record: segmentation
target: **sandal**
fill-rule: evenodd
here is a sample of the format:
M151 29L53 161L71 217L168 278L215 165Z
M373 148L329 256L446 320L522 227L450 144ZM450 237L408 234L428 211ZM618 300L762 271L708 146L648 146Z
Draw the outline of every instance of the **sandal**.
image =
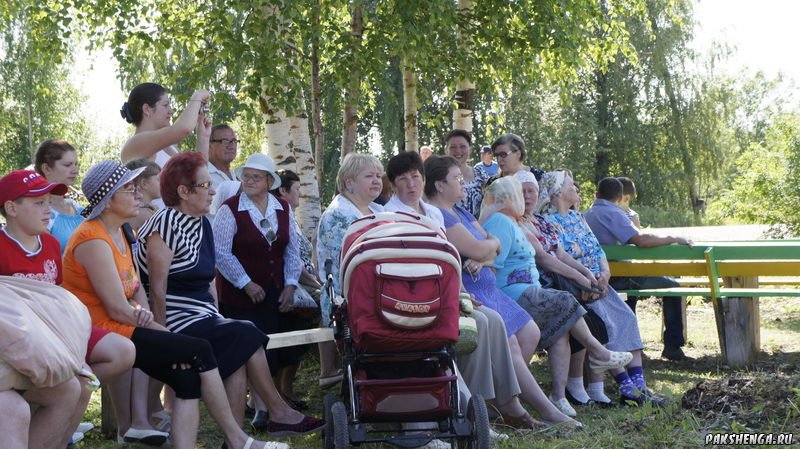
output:
M276 442L265 442L263 449L291 449L286 443ZM251 447L256 441L252 437L248 437L247 441L243 447L243 449L251 449ZM227 446L224 442L222 449L227 449Z
M601 361L590 356L588 357L590 369L596 373L601 373L607 370L618 368L622 368L632 361L633 355L629 352L620 352L610 351L610 356L608 361Z

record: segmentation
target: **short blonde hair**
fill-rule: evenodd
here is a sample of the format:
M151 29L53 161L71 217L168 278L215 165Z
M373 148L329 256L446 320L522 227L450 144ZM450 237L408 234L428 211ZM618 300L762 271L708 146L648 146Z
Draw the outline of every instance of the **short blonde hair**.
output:
M347 189L346 184L346 180L355 178L364 170L368 168L375 168L383 175L383 168L379 160L374 155L359 153L348 153L345 157L337 173L336 184L338 193L344 193Z

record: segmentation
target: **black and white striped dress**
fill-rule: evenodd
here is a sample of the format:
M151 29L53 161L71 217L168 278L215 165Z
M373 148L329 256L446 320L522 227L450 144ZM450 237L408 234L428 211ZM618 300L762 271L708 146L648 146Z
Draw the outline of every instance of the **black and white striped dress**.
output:
M148 247L148 238L157 233L173 253L173 258L168 271L166 298L166 326L170 331L194 336L208 340L212 345L223 379L247 361L259 346L265 347L268 338L250 322L225 319L219 312L210 290L215 274L215 258L212 228L206 217L193 217L170 207L158 211L141 226L138 237L139 249L136 255L136 264L144 287L149 290L149 276L147 259Z

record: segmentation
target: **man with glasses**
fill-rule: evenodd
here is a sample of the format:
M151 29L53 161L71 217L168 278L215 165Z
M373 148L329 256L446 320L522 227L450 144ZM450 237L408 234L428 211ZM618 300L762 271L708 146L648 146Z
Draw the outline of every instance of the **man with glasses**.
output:
M231 169L231 163L236 158L239 140L237 139L236 135L229 125L223 123L214 126L211 132L210 139L208 169L214 189L216 190L223 181L234 181L236 178Z

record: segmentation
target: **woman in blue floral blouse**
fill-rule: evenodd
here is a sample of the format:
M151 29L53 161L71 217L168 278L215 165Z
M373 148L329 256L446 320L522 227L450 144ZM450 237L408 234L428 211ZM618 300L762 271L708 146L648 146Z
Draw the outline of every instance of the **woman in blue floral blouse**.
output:
M662 406L664 401L651 393L647 388L643 374L642 361L642 352L643 346L636 317L631 310L608 284L611 275L604 251L581 214L569 208L579 200L578 192L570 172L565 170L545 173L540 183L539 210L549 223L555 227L564 250L592 272L597 280L598 286L603 289L603 297L586 305L600 317L606 326L609 339L608 348L617 351L630 351L634 356L633 361L627 366L627 370L621 369L612 372L620 388L622 404L651 402L655 405ZM597 402L610 404L610 400L602 391L602 380L591 376L588 391L590 397Z
M320 269L320 279L327 279L329 267L333 278L335 294L340 295L342 291L339 281L340 257L346 231L352 222L366 215L383 211L383 207L373 202L381 194L383 169L378 159L371 155L352 153L345 157L337 174L336 184L339 194L335 196L322 215L319 224L317 242L317 259ZM327 289L323 289L320 302L323 326L330 325L331 299L328 295ZM321 374L320 386L328 386L342 378L340 374L329 372Z

